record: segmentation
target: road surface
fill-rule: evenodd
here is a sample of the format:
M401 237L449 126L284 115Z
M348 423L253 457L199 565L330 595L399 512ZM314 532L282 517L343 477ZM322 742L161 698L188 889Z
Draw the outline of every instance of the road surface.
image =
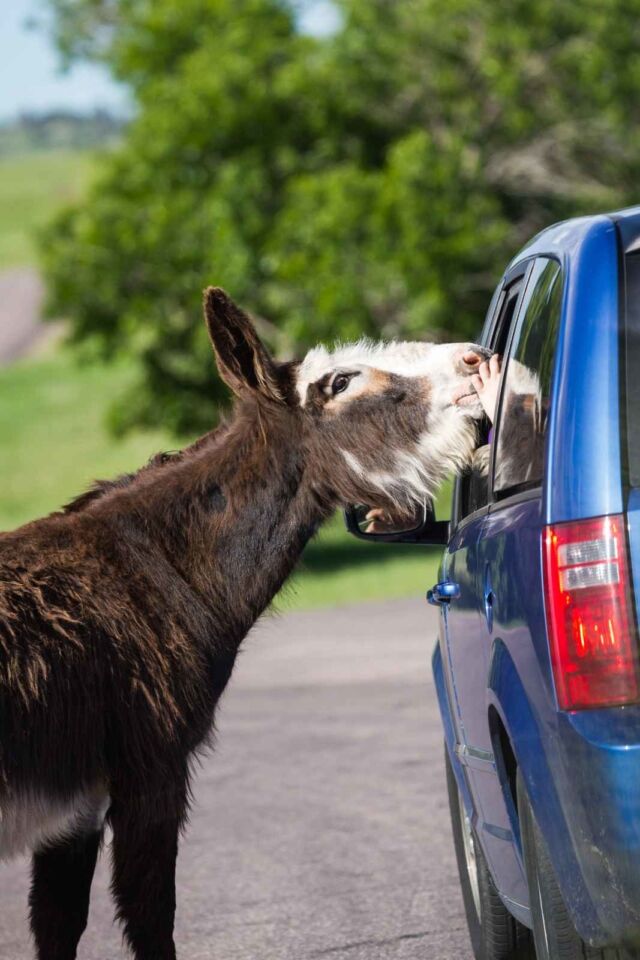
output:
M41 323L41 312L44 299L44 287L38 273L30 267L19 267L0 271L0 366L11 362L29 353L37 342L46 334L47 328Z
M263 619L248 638L219 713L217 747L196 776L194 811L179 854L177 942L181 960L471 960L454 861L444 786L442 740L429 662L435 629L434 612L421 600L388 602ZM26 921L28 863L24 860L0 865L0 960L21 960L32 956ZM128 956L113 920L108 888L108 851L103 852L94 884L89 926L80 947L79 960L120 960Z

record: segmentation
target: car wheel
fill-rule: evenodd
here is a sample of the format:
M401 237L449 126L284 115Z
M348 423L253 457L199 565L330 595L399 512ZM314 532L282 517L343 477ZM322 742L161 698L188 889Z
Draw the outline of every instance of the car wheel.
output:
M525 866L529 892L537 960L640 960L640 951L636 949L615 948L597 949L589 946L577 933L564 903L547 850L545 842L533 812L520 771L517 772L517 788L518 810Z
M463 800L454 774L448 752L445 747L446 776L454 844L467 922L475 960L536 960L531 931L512 916L502 902L492 878L485 858L473 828L466 813Z

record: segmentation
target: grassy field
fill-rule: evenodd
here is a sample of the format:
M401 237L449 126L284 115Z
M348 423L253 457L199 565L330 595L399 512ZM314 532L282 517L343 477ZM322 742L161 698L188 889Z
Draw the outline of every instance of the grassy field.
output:
M0 158L0 269L18 265L32 264L35 259L34 234L62 204L81 195L91 175L94 162L92 153L68 150L50 150Z
M26 361L0 371L0 529L9 529L59 507L97 477L109 477L141 465L156 450L174 448L177 442L160 431L133 435L117 441L105 429L105 416L111 397L128 385L134 372L126 363L108 367L97 364L81 364L66 351L58 348L51 357ZM339 516L323 530L306 551L301 568L276 603L280 609L315 607L379 598L399 597L419 594L434 581L438 551L412 546L395 547L384 544L366 544L347 535Z
M22 362L0 371L0 529L9 529L56 508L86 487L95 478L112 476L142 464L154 451L176 445L160 433L140 433L116 441L106 430L104 422L110 399L130 382L133 371L124 364L109 366L79 363L65 350L57 348L54 354L45 358Z
M396 545L368 543L357 540L346 533L341 515L337 515L307 548L300 567L289 585L285 587L275 605L282 610L332 606L368 600L399 598L423 595L435 582L442 549L408 545Z

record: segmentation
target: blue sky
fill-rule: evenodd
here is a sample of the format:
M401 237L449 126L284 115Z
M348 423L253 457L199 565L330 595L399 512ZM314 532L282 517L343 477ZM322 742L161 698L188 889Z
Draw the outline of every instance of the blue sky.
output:
M79 65L67 73L61 73L57 53L44 31L27 29L26 22L42 14L43 6L39 0L4 0L0 33L0 120L10 118L22 111L36 112L60 107L81 110L102 106L121 111L125 108L127 100L125 91L113 82L106 71L96 66Z
M111 80L107 71L92 65L76 65L68 73L61 73L58 55L44 31L28 29L27 22L43 14L42 0L3 0L2 25L0 32L0 121L12 118L21 112L39 112L59 108L86 110L102 106L121 113L127 106L127 92ZM305 32L321 35L331 32L337 24L336 12L329 0L313 0L301 17L301 27Z

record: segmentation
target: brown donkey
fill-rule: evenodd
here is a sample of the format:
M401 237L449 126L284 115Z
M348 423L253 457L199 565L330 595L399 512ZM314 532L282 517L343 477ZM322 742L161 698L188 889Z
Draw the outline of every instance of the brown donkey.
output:
M175 866L178 837L188 806L190 761L211 735L216 704L229 679L241 641L288 576L309 539L337 505L347 502L375 503L386 509L406 508L431 496L445 474L470 460L480 408L467 385L483 354L472 345L358 344L334 351L314 350L300 363L276 363L261 344L248 317L221 290L210 288L205 294L205 314L221 375L237 396L232 420L179 454L158 457L136 474L98 485L60 512L0 537L0 859L32 849L31 925L40 960L72 960L87 919L90 886L105 823L112 827L112 888L124 933L137 960L174 959Z

